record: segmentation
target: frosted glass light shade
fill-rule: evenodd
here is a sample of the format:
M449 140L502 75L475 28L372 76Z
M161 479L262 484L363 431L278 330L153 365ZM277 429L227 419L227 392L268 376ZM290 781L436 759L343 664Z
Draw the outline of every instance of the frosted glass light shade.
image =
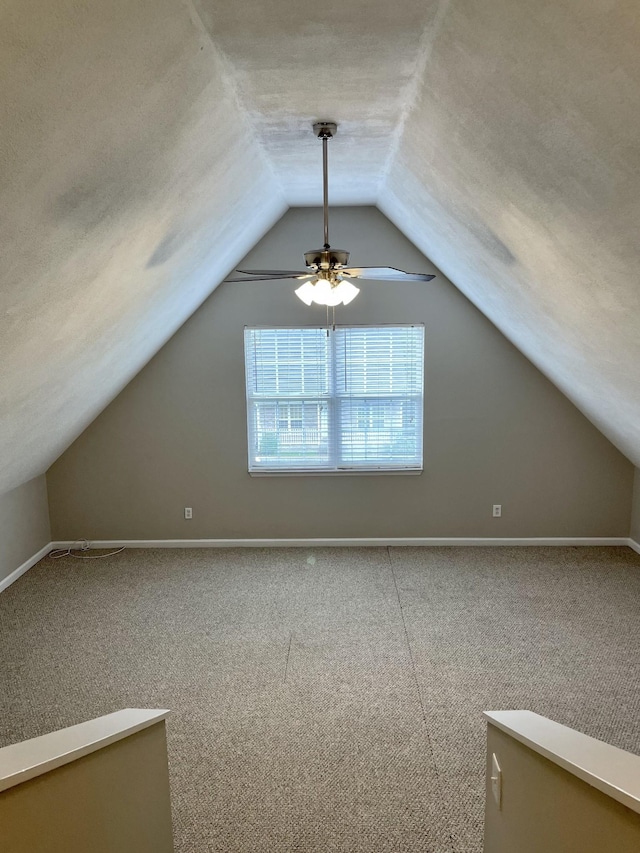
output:
M332 288L330 282L325 279L319 279L314 288L315 291L314 300L317 304L332 307L338 305L341 301L336 292L337 288Z
M347 280L342 280L336 289L340 293L343 305L348 305L357 295L360 291L360 289Z
M359 288L355 287L352 283L345 280L340 281L336 286L332 287L329 281L325 279L316 279L316 281L308 281L295 290L296 295L306 304L310 306L313 303L332 307L342 304L349 304L359 292Z
M314 302L315 294L315 284L310 280L307 281L295 290L296 295L307 305L310 306Z

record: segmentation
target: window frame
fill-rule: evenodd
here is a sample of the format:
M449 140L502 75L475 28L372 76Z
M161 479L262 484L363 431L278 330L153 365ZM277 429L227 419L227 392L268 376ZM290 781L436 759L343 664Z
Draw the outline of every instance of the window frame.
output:
M247 453L248 473L253 477L339 476L420 475L424 469L424 413L425 323L379 323L375 324L353 324L330 327L312 325L244 326L245 397L247 432ZM337 337L335 332L344 329L380 329L385 328L420 329L422 333L420 338L421 356L419 392L351 395L340 396L337 391L336 375L337 365L336 347ZM318 394L309 394L303 397L286 394L270 396L250 393L249 377L247 333L266 331L276 332L281 330L315 330L329 335L328 372L329 389L326 395ZM419 420L414 437L418 447L415 463L399 464L375 462L365 462L353 464L341 463L339 459L341 438L340 421L340 408L341 400L367 399L397 400L401 402L413 400L419 408ZM328 464L284 467L252 466L252 441L257 437L251 421L252 404L261 401L265 404L272 401L276 409L274 419L276 424L285 419L277 411L278 404L288 406L288 423L292 421L291 406L302 406L302 432L305 428L304 404L323 401L326 405L326 414L328 437ZM320 426L322 419L322 412L319 407L316 420ZM369 420L376 415L371 410L368 414Z

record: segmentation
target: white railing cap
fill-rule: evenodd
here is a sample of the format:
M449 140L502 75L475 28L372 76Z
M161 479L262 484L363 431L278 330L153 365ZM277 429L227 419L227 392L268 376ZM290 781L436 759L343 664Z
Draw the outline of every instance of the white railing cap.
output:
M640 757L586 735L527 710L488 711L483 714L491 724L567 771L636 812L640 814Z
M71 762L165 719L171 711L164 709L125 709L0 749L0 792Z

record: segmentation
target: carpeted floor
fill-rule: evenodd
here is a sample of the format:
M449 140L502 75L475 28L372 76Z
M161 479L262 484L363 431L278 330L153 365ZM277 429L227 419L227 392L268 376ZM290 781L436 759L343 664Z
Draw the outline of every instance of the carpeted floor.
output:
M263 853L348 851L354 853L475 853L481 850L484 797L484 709L526 708L640 754L640 557L627 548L378 548L342 549L130 550L105 560L45 559L0 596L0 746L126 707L167 707L174 711L168 723L176 850L180 853Z

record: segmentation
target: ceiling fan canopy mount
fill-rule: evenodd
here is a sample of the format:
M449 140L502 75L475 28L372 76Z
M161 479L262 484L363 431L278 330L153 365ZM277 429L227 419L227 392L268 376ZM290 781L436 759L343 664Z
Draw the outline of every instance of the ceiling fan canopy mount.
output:
M313 124L313 129L316 136L321 139L329 139L336 135L337 131L337 123L328 121L318 121Z
M330 307L351 302L360 291L353 283L353 279L385 280L390 281L430 281L436 276L417 273L408 273L393 267L349 267L350 252L340 249L332 249L329 242L328 175L328 142L337 134L337 123L328 121L318 121L313 124L314 135L322 141L323 151L323 195L324 247L304 252L306 271L284 270L237 270L243 277L226 279L231 282L248 281L274 281L284 279L292 279L304 282L295 292L297 296L308 305L315 303Z

